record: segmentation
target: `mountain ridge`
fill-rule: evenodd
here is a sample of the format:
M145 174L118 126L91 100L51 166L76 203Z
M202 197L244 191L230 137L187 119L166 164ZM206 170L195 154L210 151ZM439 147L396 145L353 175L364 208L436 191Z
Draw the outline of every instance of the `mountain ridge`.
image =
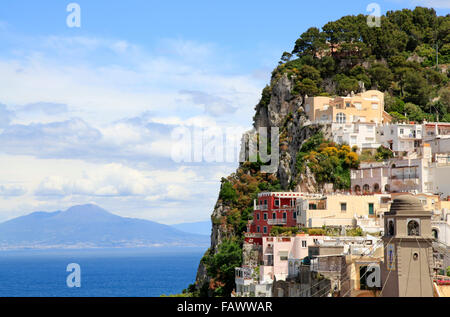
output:
M207 246L209 236L184 232L170 226L143 219L122 217L111 213L101 207L91 204L73 206L63 211L46 212L38 211L0 223L0 249L23 249L27 248L40 249L63 248L93 248L112 247L125 248L133 247L178 246Z

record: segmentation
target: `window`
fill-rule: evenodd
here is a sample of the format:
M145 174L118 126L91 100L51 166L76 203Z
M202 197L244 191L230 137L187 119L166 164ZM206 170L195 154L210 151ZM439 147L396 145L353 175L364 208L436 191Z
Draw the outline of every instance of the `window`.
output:
M437 229L433 228L432 230L432 234L434 238L434 239L438 239L439 238L439 234Z
M281 202L277 199L276 201L275 199L275 206L278 207L279 207L280 203Z
M402 128L401 127L400 132L401 135L404 134L404 129Z
M419 236L420 234L420 229L419 222L415 220L412 220L408 221L407 230L408 228L408 236Z
M260 219L260 214L258 212L256 215L257 217L258 222Z
M346 212L347 208L347 203L340 203L341 208L341 212Z
M378 104L376 103L372 103L372 109L374 110L378 109Z
M368 184L364 184L363 187L363 192L365 193L369 193L370 191L370 186Z
M336 122L339 123L345 123L346 121L346 116L345 114L340 112L341 113L337 113L336 118Z
M260 233L260 226L257 226L257 232Z
M302 240L302 248L306 248L307 246L307 241L306 240Z
M283 214L283 219L287 219L287 214L285 211Z
M263 215L263 219L266 220L267 220L268 216L267 213L264 213Z
M264 234L268 233L267 232L267 228L265 225L263 229Z
M295 221L296 217L296 212L294 210L293 214L293 218Z
M272 218L275 219L276 219L276 215L275 211L272 215Z
M369 215L373 215L374 213L374 205L373 203L369 203L368 205L369 209Z
M295 199L291 199L290 204L291 207L294 207L295 205Z
M267 205L267 200L264 200L264 205Z
M394 222L391 218L389 221L388 219L388 236L393 236L395 235L395 231Z
M351 106L350 102L346 102L346 107L350 107Z
M361 103L354 103L355 106L357 110L361 110L362 108L362 107Z
M288 259L288 251L279 251L280 261L287 261Z
M328 104L324 104L323 106L323 110L327 110L329 107L329 105Z

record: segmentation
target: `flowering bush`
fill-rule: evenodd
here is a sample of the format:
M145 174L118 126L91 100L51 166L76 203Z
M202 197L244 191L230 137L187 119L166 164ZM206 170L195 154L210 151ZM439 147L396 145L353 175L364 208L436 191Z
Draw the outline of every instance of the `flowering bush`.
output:
M437 285L450 285L450 280L436 280Z

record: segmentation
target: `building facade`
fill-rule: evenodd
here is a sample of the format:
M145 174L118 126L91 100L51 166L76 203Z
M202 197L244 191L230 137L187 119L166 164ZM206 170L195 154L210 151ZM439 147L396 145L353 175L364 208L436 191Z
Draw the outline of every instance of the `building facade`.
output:
M364 92L356 94L351 94L345 97L325 97L321 96L315 97L306 97L304 109L309 118L312 122L329 123L336 123L341 124L350 123L365 122L379 124L391 122L390 116L384 110L384 94L376 90L369 90Z
M248 229L247 231L253 233L260 233L264 236L269 236L272 226L295 227L297 225L295 209L296 199L303 196L303 194L298 192L264 192L258 194L258 199L254 201L254 211L253 220L249 222Z
M374 150L378 148L380 144L377 139L376 123L366 123L358 122L356 123L332 123L331 126L332 131L333 139L336 143L349 145L351 148L355 146L357 147L359 152L366 150Z
M377 128L378 135L378 139L380 144L388 148L398 155L400 155L404 153L413 152L415 151L421 146L423 133L423 128L421 124L409 124L400 123L396 124L388 124L382 125Z
M364 218L371 217L375 218L388 209L387 203L390 199L389 195L378 194L370 195L358 195L336 194L329 195L306 197L299 198L297 202L297 222L300 226L310 228L326 226L334 226L355 227L359 218Z

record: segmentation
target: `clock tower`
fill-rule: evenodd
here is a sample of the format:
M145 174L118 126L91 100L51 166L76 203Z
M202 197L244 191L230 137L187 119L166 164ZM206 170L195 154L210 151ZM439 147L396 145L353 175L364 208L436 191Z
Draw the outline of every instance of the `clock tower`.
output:
M386 297L433 297L432 271L431 267L432 259L432 250L431 213L424 210L420 200L411 195L401 195L394 199L389 212L384 213L384 230L385 234L382 238L384 246L384 262L381 266L382 286L381 296Z

